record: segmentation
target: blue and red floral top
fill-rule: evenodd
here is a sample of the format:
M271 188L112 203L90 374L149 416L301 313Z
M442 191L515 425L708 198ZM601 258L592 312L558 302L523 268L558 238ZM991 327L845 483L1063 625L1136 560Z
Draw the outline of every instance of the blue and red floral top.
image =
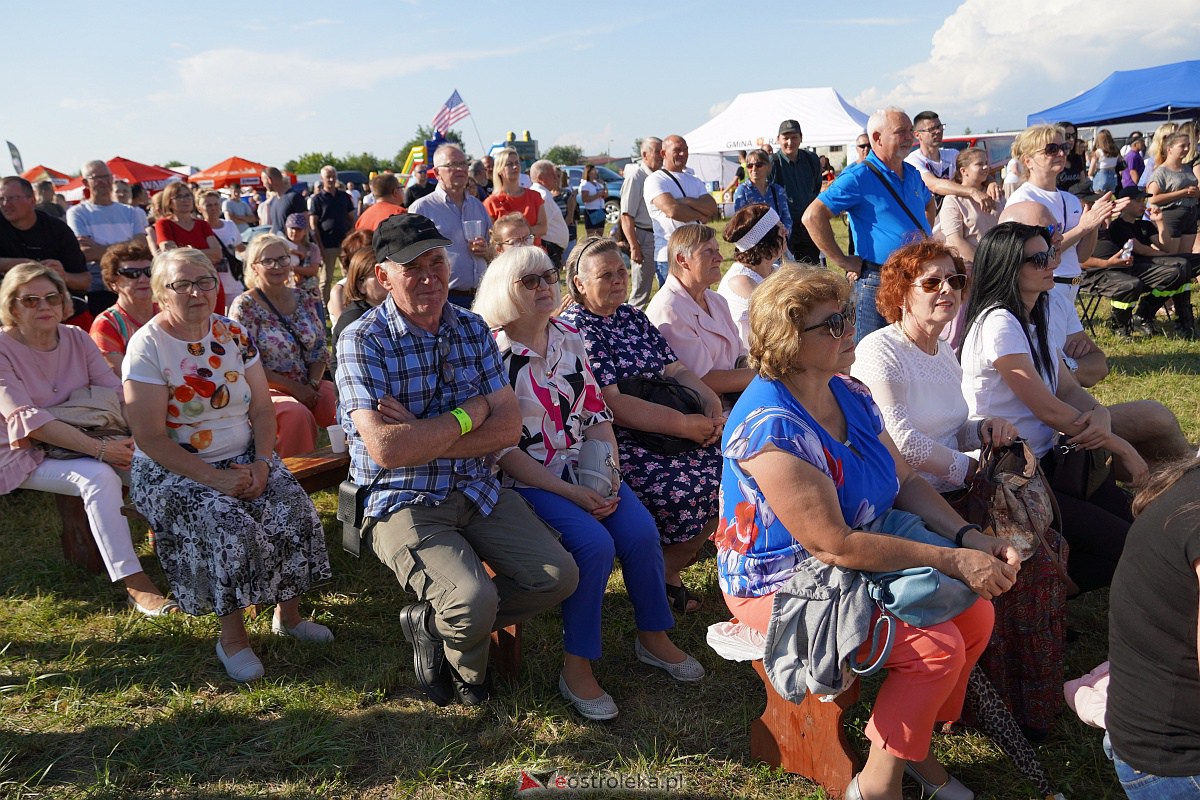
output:
M890 509L900 486L892 455L878 437L884 428L882 417L866 386L851 377L838 375L829 384L847 421L847 441L836 440L800 405L782 383L755 377L729 414L722 443L723 467L719 501L719 523L713 538L718 548L719 581L723 592L736 597L756 597L773 593L792 576L800 562L811 556L776 517L754 479L738 465L770 446L793 455L823 471L834 482L845 522L856 529Z

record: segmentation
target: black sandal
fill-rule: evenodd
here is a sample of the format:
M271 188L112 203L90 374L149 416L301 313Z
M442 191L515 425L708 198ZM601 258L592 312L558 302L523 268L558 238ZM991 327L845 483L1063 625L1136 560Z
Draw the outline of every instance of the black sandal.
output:
M703 599L682 585L673 585L669 583L665 583L667 597L672 608L677 612L685 614L691 614L699 610L703 603ZM689 610L689 604L693 601L697 604Z

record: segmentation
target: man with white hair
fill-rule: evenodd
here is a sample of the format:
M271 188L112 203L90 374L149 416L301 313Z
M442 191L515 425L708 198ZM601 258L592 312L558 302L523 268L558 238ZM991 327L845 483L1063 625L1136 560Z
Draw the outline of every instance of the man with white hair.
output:
M90 198L69 209L67 213L67 223L74 232L84 253L92 279L88 294L88 309L94 316L116 303L117 295L107 288L101 276L99 263L109 246L132 240L146 243L147 218L145 212L134 206L114 202L113 192L114 180L111 170L103 160L93 160L84 164L81 173L84 184L90 193Z
M542 159L531 164L529 171L532 189L542 197L547 221L547 231L542 237L542 244L556 267L561 267L564 253L569 242L569 233L566 221L554 198L553 193L558 184L558 174L555 166L550 160Z
M900 246L930 236L935 212L932 196L916 168L904 161L914 142L912 122L902 108L890 107L873 112L868 121L867 132L872 151L864 161L848 165L833 182L804 211L802 221L813 240L829 261L841 267L853 284L857 319L855 342L886 324L874 303L880 281L880 265ZM831 223L833 218L843 212L848 214L858 256L848 256L835 241Z
M647 137L642 140L640 149L642 160L631 175L627 173L622 185L620 203L620 225L630 247L631 281L630 304L643 310L648 306L654 282L654 232L648 204L643 195L646 178L661 168L663 163L662 140L656 137Z

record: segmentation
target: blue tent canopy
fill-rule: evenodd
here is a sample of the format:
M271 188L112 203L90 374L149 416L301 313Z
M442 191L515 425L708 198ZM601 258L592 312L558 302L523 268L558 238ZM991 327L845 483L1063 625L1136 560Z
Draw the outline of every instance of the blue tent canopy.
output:
M1126 123L1192 119L1200 109L1200 60L1191 60L1139 70L1116 71L1095 87L1062 104L1028 115L1027 124L1050 123L1066 120L1079 125L1112 125Z

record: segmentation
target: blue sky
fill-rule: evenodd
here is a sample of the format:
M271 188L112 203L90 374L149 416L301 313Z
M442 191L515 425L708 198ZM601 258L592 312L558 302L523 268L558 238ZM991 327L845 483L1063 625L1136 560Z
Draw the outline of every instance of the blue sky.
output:
M739 92L794 87L832 86L865 112L892 102L914 112L927 107L939 110L950 131L1022 128L1026 114L1068 99L1119 69L1131 69L1195 57L1200 32L1200 3L1173 3L1170 13L1131 19L1130 4L1075 0L928 0L924 2L788 3L743 3L514 2L330 2L164 4L135 1L120 3L27 3L3 9L9 79L0 93L0 139L17 143L27 167L40 162L71 173L87 158L121 155L150 163L176 159L202 168L233 154L275 164L308 151L371 152L390 157L457 87L473 114L458 125L471 150L528 128L544 149L557 143L582 145L587 153L628 153L639 135L684 133L707 120Z

